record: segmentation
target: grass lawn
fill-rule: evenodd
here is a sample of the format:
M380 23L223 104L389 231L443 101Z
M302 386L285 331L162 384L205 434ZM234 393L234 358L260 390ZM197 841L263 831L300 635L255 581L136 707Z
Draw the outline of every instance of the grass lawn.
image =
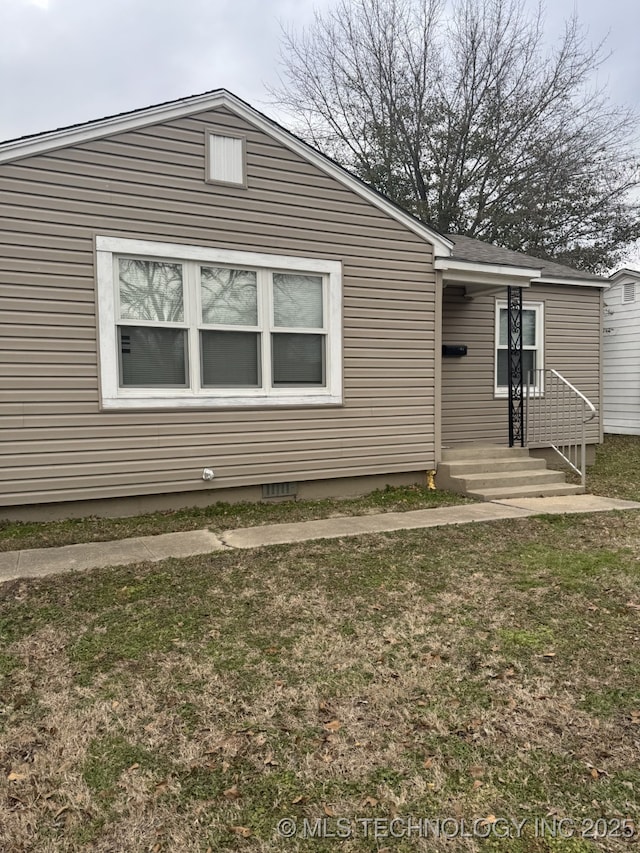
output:
M146 851L176 853L234 851L496 851L500 853L582 853L633 849L622 836L640 825L640 512L518 520L259 549L5 584L0 589L0 665L1 851ZM407 817L440 820L445 838L423 837L426 825L404 838ZM298 834L285 840L275 828L284 817L294 820ZM583 838L594 830L607 837Z
M587 478L587 490L595 494L632 500L640 500L640 436L616 435L606 435L604 443L597 448L595 465L588 469Z

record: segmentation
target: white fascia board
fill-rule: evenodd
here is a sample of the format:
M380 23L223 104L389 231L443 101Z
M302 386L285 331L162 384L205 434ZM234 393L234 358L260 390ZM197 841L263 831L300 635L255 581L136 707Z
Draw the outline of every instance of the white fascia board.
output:
M560 285L599 288L608 289L611 285L611 283L606 281L575 279L543 276L539 279L538 284L543 284Z
M508 284L507 279L518 281L519 286L528 286L531 280L540 279L541 273L539 269L480 263L454 260L450 258L435 258L435 268L442 271L444 280L449 281L496 285L501 283Z
M145 108L129 114L101 119L80 126L56 130L29 138L10 141L0 145L0 163L38 154L163 122L223 106L229 109L314 165L433 245L434 253L445 257L451 254L454 243L403 211L364 184L341 167L225 90L215 92L191 97L177 102Z

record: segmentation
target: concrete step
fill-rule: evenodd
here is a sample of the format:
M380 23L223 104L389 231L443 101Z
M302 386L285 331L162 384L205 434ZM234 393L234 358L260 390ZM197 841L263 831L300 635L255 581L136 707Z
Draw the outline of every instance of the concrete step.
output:
M531 457L527 448L510 448L490 443L453 446L445 449L436 476L436 483L439 488L447 489L487 501L522 497L559 496L584 493L583 487L566 484L564 471L548 470L544 459Z
M486 501L514 498L533 497L545 497L567 495L583 494L585 490L582 486L559 483L557 484L540 484L539 486L503 487L491 488L466 492L469 496Z
M464 474L454 478L466 492L470 493L476 491L495 488L536 486L546 484L565 484L565 476L561 471L545 470L523 470L492 473L484 473Z
M492 458L479 461L470 460L442 462L440 468L444 469L452 477L463 476L467 474L486 473L509 471L518 471L527 472L535 470L546 470L546 463L544 459L517 455L512 458Z
M506 446L489 444L485 445L475 444L466 446L462 445L454 447L446 448L442 450L442 462L449 462L467 460L508 459L519 457L528 457L528 448L514 447L510 448Z

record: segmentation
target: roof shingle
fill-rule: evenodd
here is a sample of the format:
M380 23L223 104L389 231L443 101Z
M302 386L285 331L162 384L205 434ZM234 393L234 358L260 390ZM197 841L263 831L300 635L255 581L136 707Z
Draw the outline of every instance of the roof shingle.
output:
M451 234L446 234L447 238L453 242L452 258L457 260L470 262L540 269L543 277L574 279L584 281L606 281L605 278L558 263L542 259L504 248L470 237Z

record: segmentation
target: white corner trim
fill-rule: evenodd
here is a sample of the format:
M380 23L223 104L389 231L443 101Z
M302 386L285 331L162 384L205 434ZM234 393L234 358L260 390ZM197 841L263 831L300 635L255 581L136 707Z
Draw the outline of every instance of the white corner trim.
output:
M403 211L383 196L371 189L340 166L226 90L217 90L166 104L148 107L128 114L100 119L79 126L55 130L31 137L0 143L0 163L48 152L63 147L83 143L119 133L142 128L157 123L173 120L223 106L229 109L341 183L431 244L436 252L444 257L450 255L453 247L452 241Z

